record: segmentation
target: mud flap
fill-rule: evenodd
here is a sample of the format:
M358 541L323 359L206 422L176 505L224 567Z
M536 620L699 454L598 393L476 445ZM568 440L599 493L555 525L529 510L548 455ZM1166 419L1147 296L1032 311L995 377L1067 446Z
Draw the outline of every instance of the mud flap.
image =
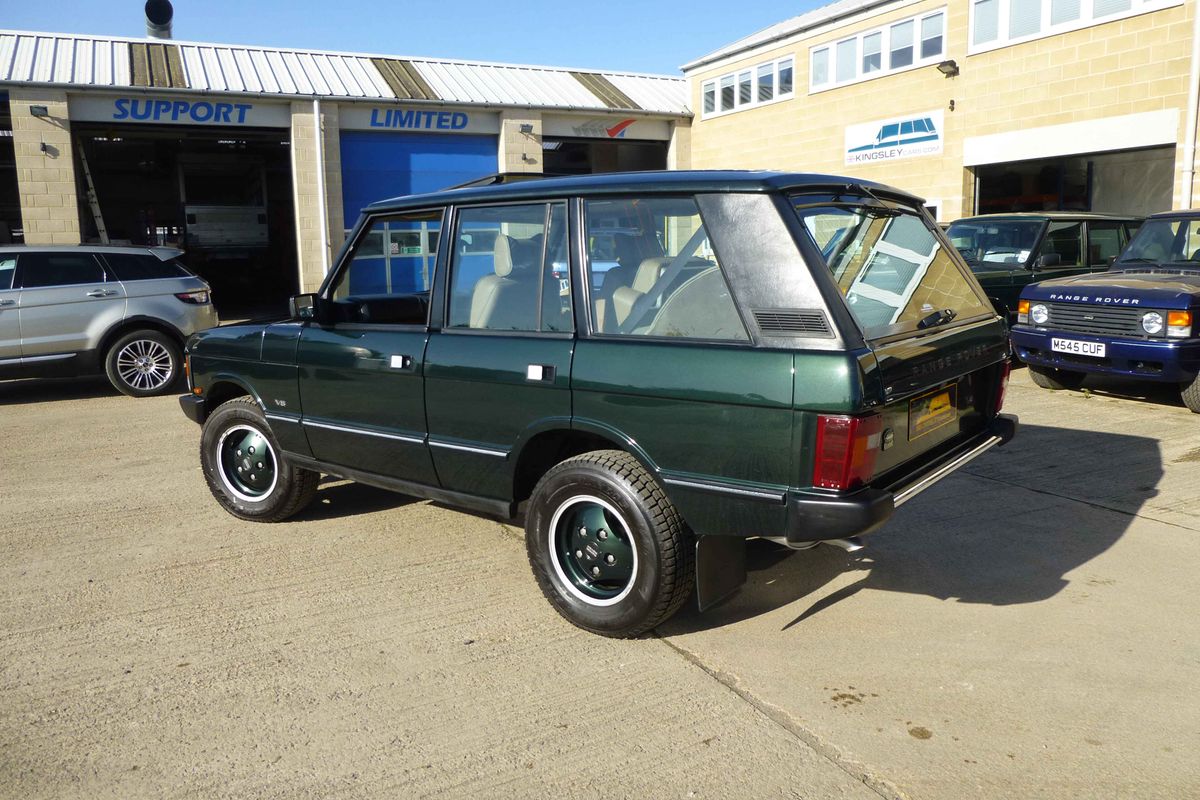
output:
M696 574L696 589L698 610L702 612L714 606L734 593L746 581L745 538L732 536L698 536L696 542L695 562Z

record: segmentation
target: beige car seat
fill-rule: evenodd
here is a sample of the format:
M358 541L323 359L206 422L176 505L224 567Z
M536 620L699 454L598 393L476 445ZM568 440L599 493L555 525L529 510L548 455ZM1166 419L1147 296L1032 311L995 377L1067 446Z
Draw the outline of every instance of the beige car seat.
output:
M539 298L537 288L536 249L532 243L501 234L496 237L493 253L493 274L480 278L474 287L470 308L469 324L471 328L499 330L532 330L536 327Z
M614 317L617 325L624 325L636 302L644 295L652 289L668 265L674 260L670 256L644 259L639 266L631 286L621 287L614 290L612 298Z

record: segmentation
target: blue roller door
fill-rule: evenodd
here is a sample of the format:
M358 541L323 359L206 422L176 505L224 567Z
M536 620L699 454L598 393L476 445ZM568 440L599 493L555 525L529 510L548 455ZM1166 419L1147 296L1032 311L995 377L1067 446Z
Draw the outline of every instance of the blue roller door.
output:
M482 177L497 172L497 141L496 136L400 134L369 131L340 131L344 214L347 226L352 226L363 208L373 202L403 195L435 191Z

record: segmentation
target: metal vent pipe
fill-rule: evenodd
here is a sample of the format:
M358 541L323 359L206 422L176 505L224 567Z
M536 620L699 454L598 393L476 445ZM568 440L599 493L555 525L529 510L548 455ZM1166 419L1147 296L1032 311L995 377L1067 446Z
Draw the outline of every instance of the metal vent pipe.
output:
M144 7L145 13L147 35L152 38L165 39L172 39L173 6L169 0L147 0Z

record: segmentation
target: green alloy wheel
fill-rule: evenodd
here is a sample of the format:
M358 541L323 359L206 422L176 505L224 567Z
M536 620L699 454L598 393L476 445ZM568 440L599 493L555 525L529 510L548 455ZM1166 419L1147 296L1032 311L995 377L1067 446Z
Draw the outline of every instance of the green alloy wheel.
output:
M252 521L278 521L288 518L309 504L316 492L320 474L289 465L282 457L280 449L259 406L249 397L240 397L222 404L206 419L201 433L200 454L203 471L210 490L221 505L235 516Z

